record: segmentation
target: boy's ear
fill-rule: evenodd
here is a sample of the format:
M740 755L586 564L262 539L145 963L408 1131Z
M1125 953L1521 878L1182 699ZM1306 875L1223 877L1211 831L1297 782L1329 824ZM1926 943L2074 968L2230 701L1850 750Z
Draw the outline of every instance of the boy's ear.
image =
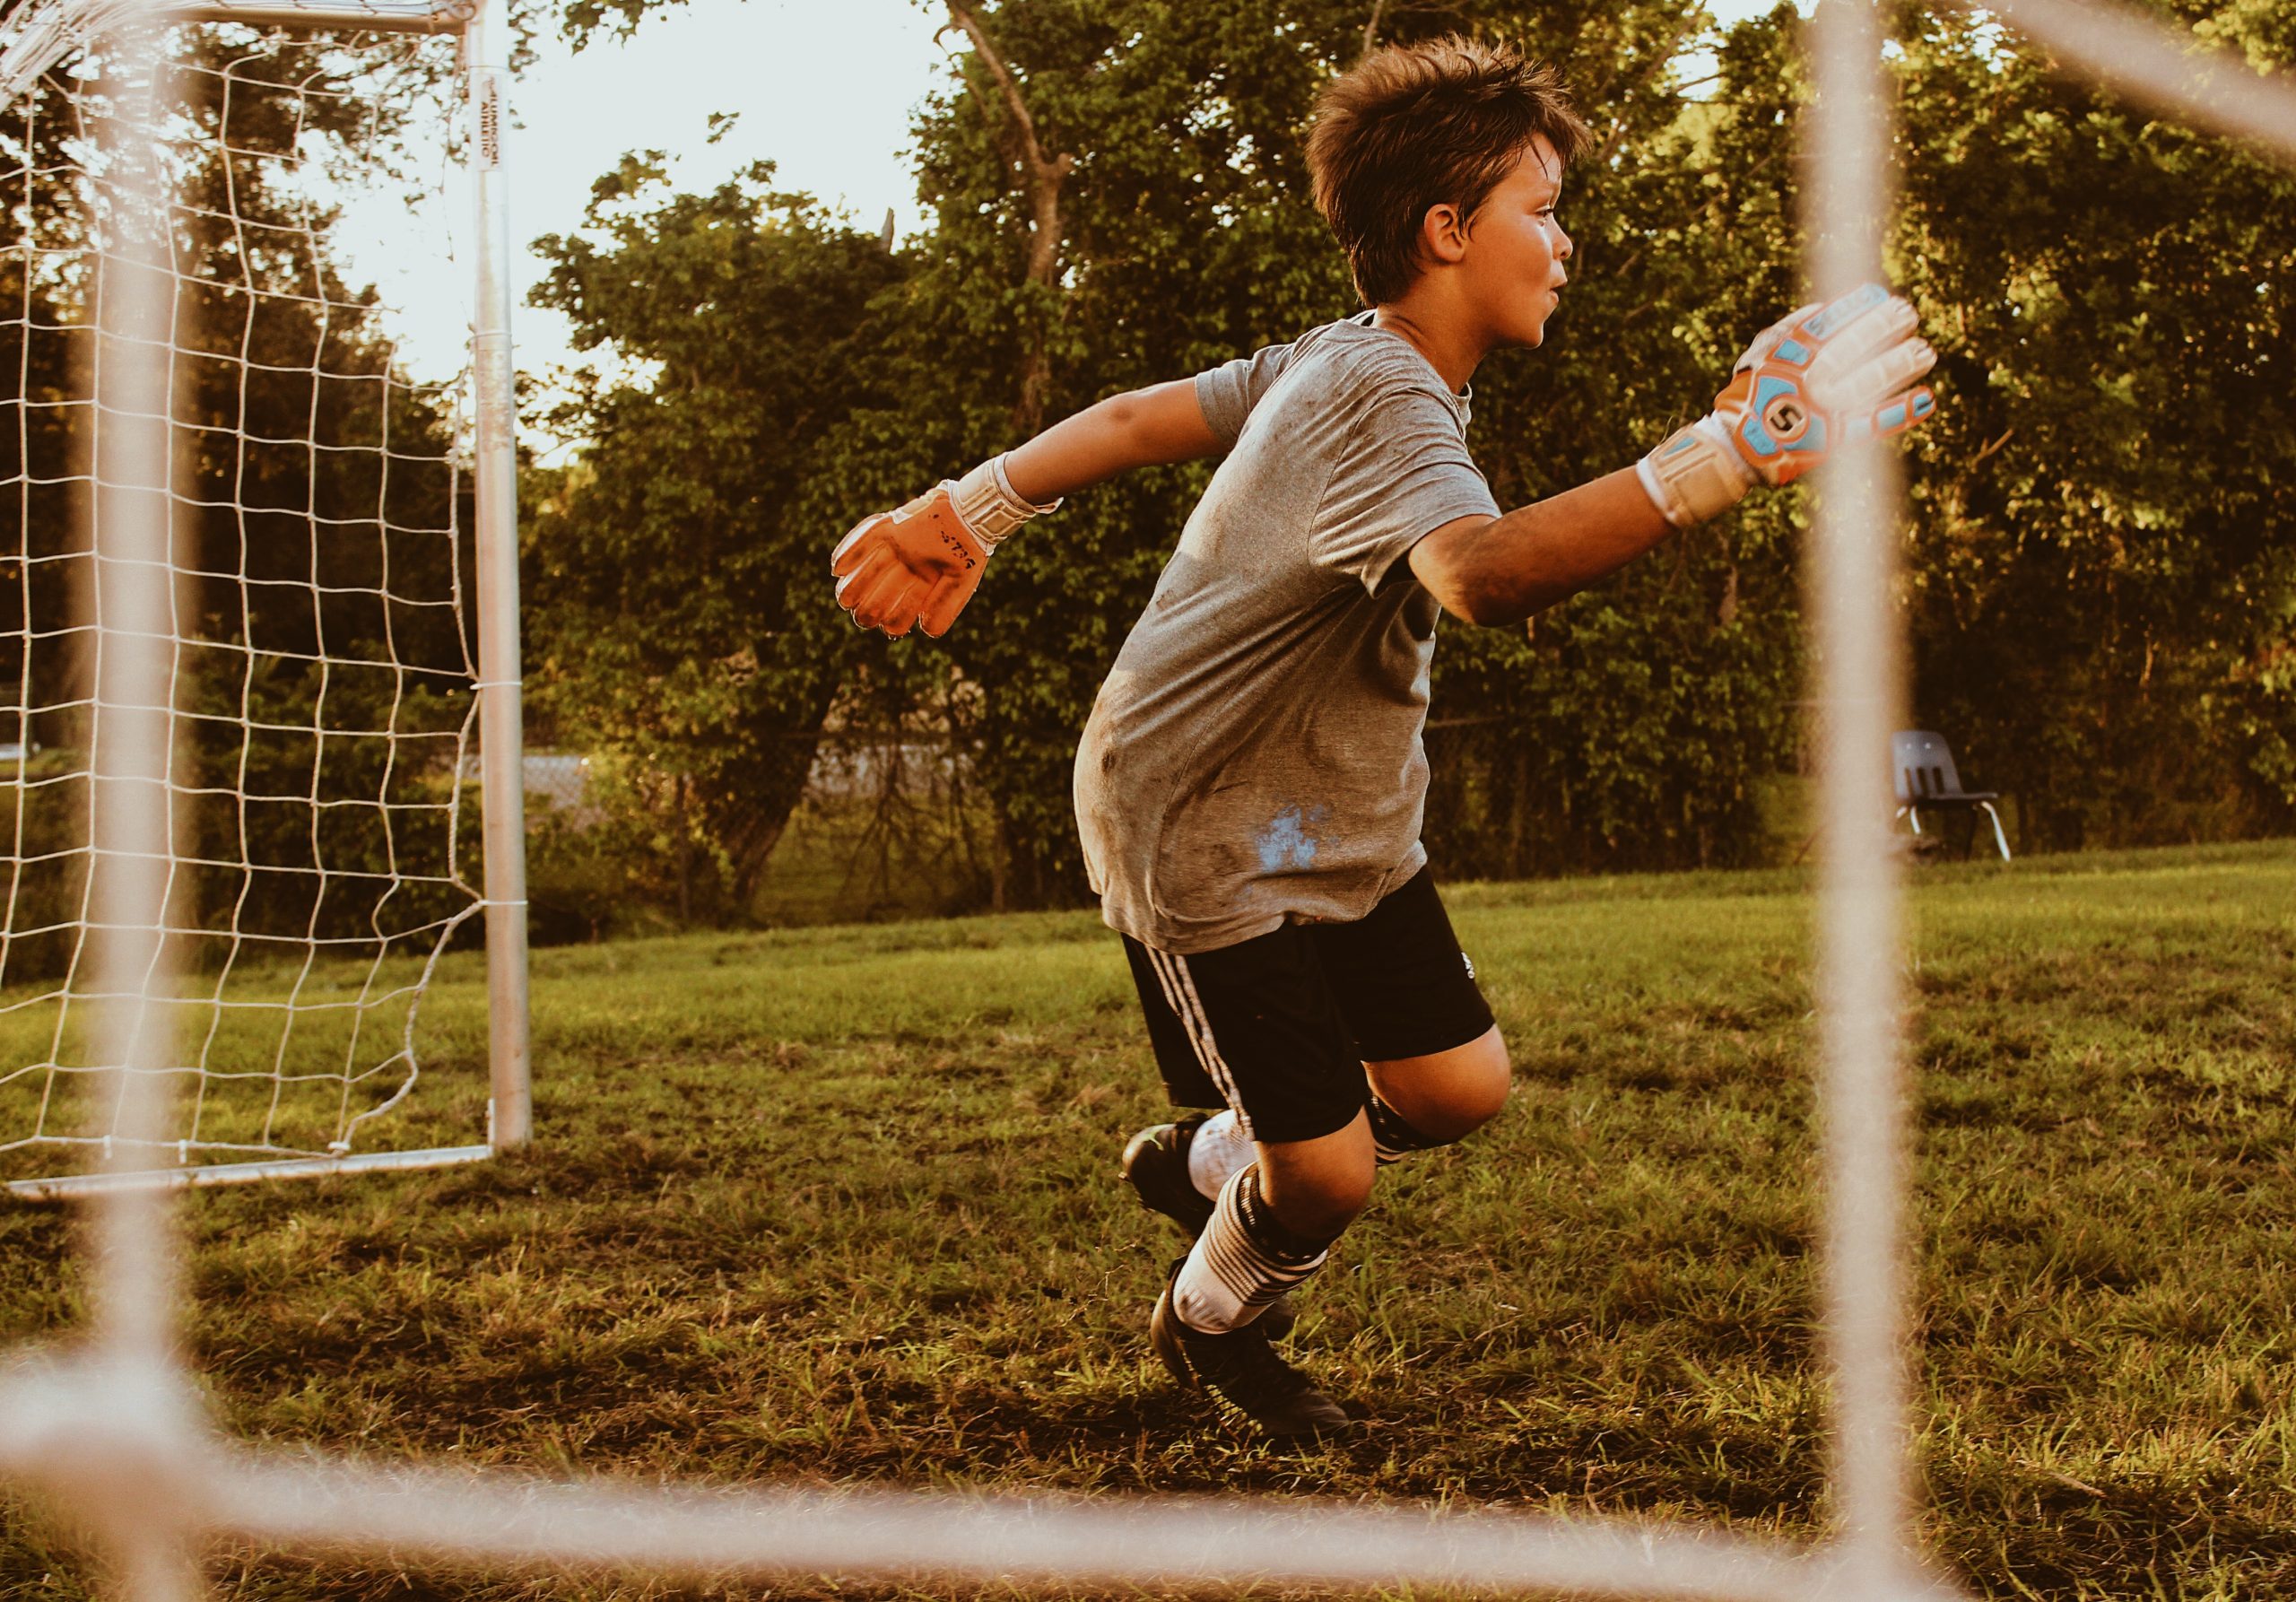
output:
M1466 222L1459 207L1449 203L1441 203L1429 208L1422 217L1419 243L1429 265L1454 265L1463 259L1467 246L1468 231Z

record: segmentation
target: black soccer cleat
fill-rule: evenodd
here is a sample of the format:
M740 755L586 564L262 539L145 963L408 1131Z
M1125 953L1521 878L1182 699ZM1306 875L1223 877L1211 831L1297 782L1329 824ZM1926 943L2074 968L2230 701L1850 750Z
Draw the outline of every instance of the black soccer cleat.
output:
M1330 1441L1356 1432L1356 1422L1305 1373L1286 1363L1275 1351L1265 1327L1266 1316L1226 1334L1205 1334L1182 1323L1173 1306L1173 1292L1182 1260L1173 1267L1151 1316L1150 1342L1171 1375L1184 1388L1206 1389L1225 1410L1248 1422L1270 1439L1284 1441Z
M1208 1114L1195 1111L1172 1123L1151 1126L1134 1135L1122 1154L1122 1173L1145 1206L1172 1220L1192 1241L1213 1216L1214 1204L1196 1188L1189 1174L1189 1150L1197 1129L1207 1120Z
M1122 1172L1144 1206L1175 1222L1193 1242L1211 1220L1215 1204L1196 1189L1188 1171L1189 1147L1197 1130L1210 1115L1194 1111L1173 1123L1152 1126L1137 1132L1127 1144L1122 1157ZM1297 1325L1297 1310L1288 1293L1268 1307L1258 1320L1269 1339L1286 1339Z

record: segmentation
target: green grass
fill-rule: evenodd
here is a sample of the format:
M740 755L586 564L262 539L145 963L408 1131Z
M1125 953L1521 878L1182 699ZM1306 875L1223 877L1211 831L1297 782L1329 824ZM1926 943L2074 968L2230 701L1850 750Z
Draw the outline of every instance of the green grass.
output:
M1806 879L1787 872L1456 887L1448 900L1515 1051L1517 1092L1502 1117L1468 1144L1397 1171L1306 1302L1300 1342L1378 1421L1366 1445L1306 1454L1268 1450L1200 1418L1145 1352L1144 1313L1177 1239L1110 1182L1123 1136L1161 1111L1118 945L1087 914L650 940L541 953L535 962L538 1145L516 1160L432 1175L211 1193L190 1199L191 1342L221 1418L245 1436L366 1452L656 1476L1144 1490L1252 1490L1675 1516L1798 1537L1822 1526L1821 1391L1813 1359ZM1920 1130L1918 1442L1934 1548L1980 1593L2001 1598L2296 1598L2296 843L1923 868L1915 877L1914 1029ZM211 1572L233 1598L700 1595L632 1581L464 1578L219 1552ZM0 1212L0 1339L68 1337L83 1300L65 1215ZM477 959L456 956L425 1006L437 1123L475 1127L483 1021ZM52 1537L13 1517L0 1540L0 1593L84 1583Z
M421 960L396 954L378 964L348 962L318 964L306 973L293 962L239 962L229 974L191 973L178 987L183 999L170 1023L184 1062L204 1061L215 1075L200 1086L185 1075L170 1130L208 1144L324 1152L349 1120L380 1109L407 1080L404 1045L408 1013L420 1006ZM91 1072L90 1008L64 999L60 979L20 987L0 1012L0 1061L19 1070L0 1080L0 1139L17 1140L34 1130L73 1136L86 1127L103 1082ZM362 1150L378 1145L467 1144L483 1139L483 1089L475 1104L465 1095L425 1096L408 1110L412 1123L383 1132L370 1125L356 1131ZM0 1180L50 1176L79 1166L50 1145L27 1145L0 1154ZM483 1041L481 1021L448 1011L454 1037ZM172 1151L152 1157L152 1167L173 1162Z

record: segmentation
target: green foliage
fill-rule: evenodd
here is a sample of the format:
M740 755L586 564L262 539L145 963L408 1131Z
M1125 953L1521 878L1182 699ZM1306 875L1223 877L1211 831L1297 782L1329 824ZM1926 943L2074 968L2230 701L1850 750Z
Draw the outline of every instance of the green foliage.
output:
M2057 76L1965 18L1939 13L1911 23L1900 72L1909 145L1901 270L1937 333L1944 405L1921 449L1909 597L1920 713L1960 740L1975 773L2025 799L2029 842L2039 845L2221 837L2287 827L2296 817L2296 555L2284 532L2296 523L2296 326L2288 298L2296 263L2296 176L2225 142L2196 136ZM2207 30L2269 60L2271 24L2260 10L2230 7Z
M1909 9L1899 30L1904 196L1892 273L1919 301L1943 355L1940 415L1908 448L1912 510L1904 605L1915 648L1916 718L1955 739L1973 781L2015 793L2028 846L2254 834L2296 819L2296 556L2289 553L2296 334L2286 315L2296 181L2238 150L2156 123L2058 77L1992 24ZM1300 147L1315 89L1361 53L1371 7L1336 0L1005 0L973 13L1014 79L1043 152L1074 159L1059 192L1059 274L1050 289L1025 282L1032 215L1013 115L978 52L966 51L915 127L927 234L866 285L866 312L817 317L786 360L838 360L847 412L822 431L755 435L752 478L794 475L809 486L774 547L810 562L860 511L893 504L1019 439L1023 373L1042 344L1049 417L1126 388L1195 371L1354 309L1343 266L1310 204ZM1565 187L1574 279L1541 352L1497 356L1477 376L1472 446L1503 505L1520 504L1616 469L1706 404L1748 335L1800 300L1797 135L1808 91L1790 5L1729 30L1702 99L1681 81L1697 20L1672 5L1463 0L1378 11L1382 40L1465 28L1517 38L1561 65L1603 139ZM1429 842L1448 872L1514 873L1743 863L1760 850L1759 781L1791 765L1805 667L1796 571L1810 494L1764 496L1518 631L1444 626L1432 716L1465 729L1431 800ZM1076 731L1205 482L1203 467L1144 472L1091 490L1001 551L971 611L945 642L850 640L815 657L832 716L969 741L997 821L999 892L1020 905L1081 896L1068 777ZM732 496L674 449L600 431L591 466L664 498ZM587 333L641 359L683 282L665 272L588 312ZM2286 26L2269 7L2185 5L2181 17L2264 64L2287 56ZM726 219L742 208L724 198L665 201L647 215L673 253L694 208ZM616 506L622 532L565 554L604 573L643 520L633 487ZM752 198L751 225L787 247L803 204ZM682 383L665 374L628 403L681 417ZM778 311L758 308L741 336L780 349ZM602 631L581 670L628 673ZM624 228L614 248L634 262L657 247ZM631 4L597 7L588 27L638 14Z
M628 794L673 823L661 852L687 915L721 914L743 909L802 788L824 717L843 675L852 635L831 602L822 530L862 500L839 457L869 411L886 412L873 371L883 337L874 304L901 275L876 239L838 225L807 200L770 190L770 168L757 166L706 196L667 194L657 155L631 158L596 185L583 233L539 242L552 268L535 299L570 316L582 347L613 342L622 372L587 372L556 421L596 441L587 460L530 499L525 580L532 608L530 655L541 739L555 729L587 751L621 759Z

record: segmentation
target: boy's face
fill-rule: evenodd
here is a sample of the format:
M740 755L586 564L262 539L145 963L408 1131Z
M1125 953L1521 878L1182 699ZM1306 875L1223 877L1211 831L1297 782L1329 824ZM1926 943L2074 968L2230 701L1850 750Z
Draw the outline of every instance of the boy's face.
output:
M1563 263L1573 254L1572 243L1556 219L1563 164L1546 138L1537 135L1511 174L1492 190L1470 223L1459 266L1470 301L1483 315L1494 348L1533 348L1542 344L1545 322L1559 303L1559 291L1568 280Z

